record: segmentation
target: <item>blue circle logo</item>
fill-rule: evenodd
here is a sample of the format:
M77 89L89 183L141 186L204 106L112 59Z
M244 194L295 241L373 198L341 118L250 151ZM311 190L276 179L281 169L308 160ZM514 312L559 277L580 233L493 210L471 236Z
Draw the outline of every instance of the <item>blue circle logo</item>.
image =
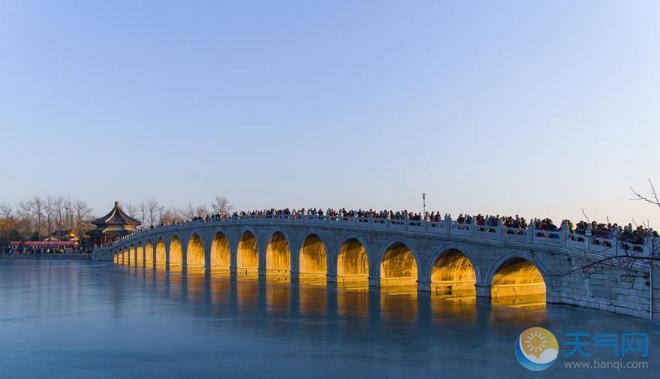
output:
M553 333L544 328L538 327L532 327L522 332L516 340L515 354L520 364L524 367L532 371L541 371L547 369L554 363L558 356L559 348L557 340Z

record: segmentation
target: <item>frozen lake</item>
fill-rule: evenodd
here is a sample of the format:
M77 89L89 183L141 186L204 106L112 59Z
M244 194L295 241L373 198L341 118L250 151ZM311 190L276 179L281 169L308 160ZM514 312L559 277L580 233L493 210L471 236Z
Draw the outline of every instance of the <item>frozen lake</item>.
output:
M447 301L414 294L388 294L310 285L291 286L288 282L265 282L254 279L233 279L218 275L169 273L147 269L83 261L12 260L4 259L0 261L0 371L3 377L288 377L455 377L467 378L504 377L659 377L660 335L658 323L590 310L550 305L541 309L505 308L492 306L486 301ZM592 357L583 360L614 361L648 361L649 369L565 369L564 333L598 333L647 333L649 337L649 358L629 353L623 360L615 357L612 347L589 346L584 348ZM514 344L519 333L530 326L542 326L552 331L560 342L560 359L549 369L538 374L520 367L514 355Z

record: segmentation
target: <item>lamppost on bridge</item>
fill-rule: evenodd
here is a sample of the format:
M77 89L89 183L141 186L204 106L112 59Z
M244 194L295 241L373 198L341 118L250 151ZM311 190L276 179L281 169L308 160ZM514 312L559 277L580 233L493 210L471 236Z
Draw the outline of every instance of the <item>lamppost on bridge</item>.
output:
M425 221L426 218L426 192L422 192L423 210L422 216Z

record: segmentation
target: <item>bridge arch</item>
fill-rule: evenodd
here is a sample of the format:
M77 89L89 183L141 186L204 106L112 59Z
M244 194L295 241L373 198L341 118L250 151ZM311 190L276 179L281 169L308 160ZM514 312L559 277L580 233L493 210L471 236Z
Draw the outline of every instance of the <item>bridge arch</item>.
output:
M129 266L135 264L135 246L131 244L129 248L128 255L128 262L127 262Z
M144 266L144 250L142 242L138 242L136 249L136 266L140 267Z
M145 243L145 266L148 267L153 267L154 261L154 247L153 243L150 238Z
M157 267L165 267L167 263L167 255L166 244L164 239L161 235L161 237L159 237L156 244L155 253L155 263Z
M182 269L183 263L183 252L181 243L180 239L177 235L173 235L170 240L169 245L169 269L174 271L178 271Z
M231 249L229 240L223 231L216 231L213 237L211 247L210 264L212 272L219 272L228 273L231 265Z
M328 269L328 256L325 244L319 235L315 233L308 233L302 241L298 255L299 275L301 279L306 280L326 282Z
M237 250L237 273L240 275L250 276L258 274L259 264L259 258L258 245L256 235L253 231L245 230L240 237Z
M266 253L266 265L267 275L273 278L284 279L289 277L291 264L291 254L289 241L286 235L281 231L277 230L271 234L271 236L267 244Z
M385 247L378 256L380 268L379 274L380 284L381 288L394 287L416 287L418 279L419 267L419 258L413 249L411 243L398 239L393 239L384 245Z
M193 233L190 237L187 244L186 253L186 270L191 272L194 271L204 271L205 267L205 253L204 244L199 234Z
M487 277L487 281L491 286L491 303L497 305L503 305L512 306L545 304L547 291L548 287L546 281L547 274L545 268L532 258L523 256L518 254L507 254L496 261L492 266Z
M429 276L431 287L431 293L437 296L457 298L470 297L476 297L476 287L479 276L478 268L474 263L474 259L469 256L463 249L452 247L445 247L439 253L435 254L432 260L431 271Z
M352 236L342 240L339 246L337 254L337 281L341 283L347 283L369 285L369 257L366 244L361 238Z

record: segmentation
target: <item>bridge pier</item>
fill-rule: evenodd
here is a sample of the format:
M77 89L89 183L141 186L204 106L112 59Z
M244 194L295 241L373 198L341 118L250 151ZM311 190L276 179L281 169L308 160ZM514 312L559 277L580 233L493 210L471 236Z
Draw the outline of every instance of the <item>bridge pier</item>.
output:
M418 281L417 283L417 287L418 291L423 292L431 292L431 282L429 281Z
M476 295L477 297L481 297L490 298L491 296L491 285L475 284L476 290Z

